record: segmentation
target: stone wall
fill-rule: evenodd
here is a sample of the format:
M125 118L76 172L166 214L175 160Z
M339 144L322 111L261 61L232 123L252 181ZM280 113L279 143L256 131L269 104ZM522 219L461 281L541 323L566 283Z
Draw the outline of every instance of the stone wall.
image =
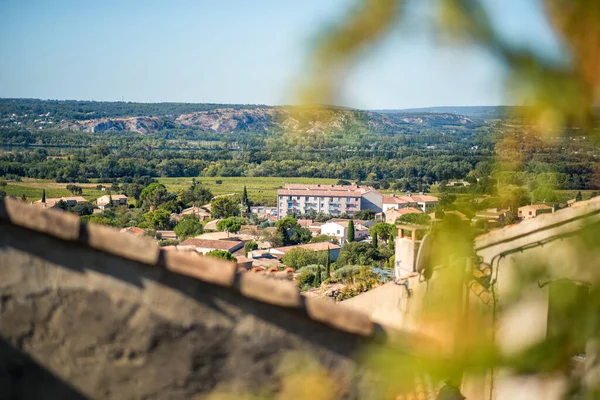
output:
M53 210L40 210L15 201L0 201L0 393L2 398L17 399L45 398L160 399L203 398L216 390L231 393L275 393L281 389L283 373L281 369L281 359L310 358L336 383L337 398L364 398L369 391L356 360L357 352L367 344L390 345L390 332L364 315L321 299L305 298L298 293L292 283L272 280L246 273L237 273L234 264L186 254L162 251L154 241L121 233L106 227L81 225L77 216ZM394 349L400 351L411 346L409 338L395 343Z

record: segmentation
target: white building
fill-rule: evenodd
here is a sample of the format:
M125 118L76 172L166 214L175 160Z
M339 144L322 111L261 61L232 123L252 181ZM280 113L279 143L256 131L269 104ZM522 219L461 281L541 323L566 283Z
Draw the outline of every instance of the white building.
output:
M256 215L260 217L273 216L277 216L277 207L257 206L251 206L250 209L250 213Z
M331 220L321 226L321 234L331 236L337 238L340 244L345 244L347 236L349 221L351 220L341 219L337 219L335 220ZM359 241L365 239L369 236L369 228L363 225L363 221L354 220L355 241Z
M383 196L372 187L362 187L355 185L310 185L289 184L283 189L277 190L278 200L278 219L294 213L305 214L312 211L331 215L352 214L360 210L370 209L376 212L382 211L382 206Z
M120 194L115 194L113 195L104 195L98 198L96 202L96 203L98 207L99 208L103 210L108 206L111 199L112 197L112 202L113 206L126 205L127 205L127 196Z
M427 213L431 211L438 203L438 199L437 197L419 194L420 195L407 195L401 196L393 194L383 196L383 204L382 208L384 212L390 209L399 209L409 207L419 208L422 212Z

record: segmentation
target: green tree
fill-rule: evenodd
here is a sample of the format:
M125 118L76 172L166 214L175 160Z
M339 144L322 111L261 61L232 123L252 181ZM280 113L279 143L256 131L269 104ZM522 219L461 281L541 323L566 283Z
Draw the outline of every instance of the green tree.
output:
M191 216L187 216L175 226L174 231L177 235L180 240L184 240L190 237L194 237L201 234L203 232L203 228L199 221L195 217Z
M314 283L314 287L316 288L320 287L321 283L321 274L320 265L317 265L316 271L315 272Z
M239 218L234 217L230 217L220 220L217 224L217 229L220 231L225 231L229 233L239 232L240 229L242 224Z
M149 228L159 230L169 230L172 226L170 218L170 214L167 210L159 209L155 211L150 211L145 214L144 215L145 222L138 226L144 229Z
M577 202L582 201L583 196L582 195L581 191L578 191L578 192L575 197L575 201Z
M331 257L330 250L329 246L326 252L325 269L326 280L330 278L331 270Z
M378 248L378 237L375 233L375 235L371 234L372 236L372 247L376 249Z
M229 261L236 261L236 258L229 252L225 250L221 250L217 249L206 253L205 255L209 257L212 257L221 259Z
M45 189L42 189L42 196L41 201L42 203L46 203L46 193Z
M456 201L457 197L455 194L447 193L442 193L439 198L439 200L438 205L443 209L447 209L452 206L455 201Z
M212 218L227 218L237 216L240 214L239 206L235 199L231 197L227 196L223 196L215 198L211 201L211 214Z
M553 202L558 202L559 198L554 190L547 186L540 186L532 192L533 200L536 202L544 202L544 203L548 202L552 203Z
M277 231L283 238L285 244L308 243L312 238L311 232L307 229L300 226L295 218L290 216L277 221L276 225Z
M348 223L347 238L347 242L354 242L355 238L355 231L354 224L352 220L351 219Z
M140 195L140 200L142 201L143 205L149 207L150 210L153 211L160 205L166 202L175 198L175 194L169 193L164 185L159 183L152 183L143 189Z
M327 235L322 234L314 236L310 239L310 243L313 243L328 242L337 244L337 239L334 237Z
M393 234L395 227L394 225L383 222L379 222L370 228L370 234L372 238L379 238L387 243L389 239ZM377 247L377 241L374 247Z
M369 265L386 260L386 256L378 249L374 249L370 244L361 242L349 242L341 248L336 264L337 266L352 265ZM381 249L388 251L385 247Z
M374 210L364 209L366 210L361 210L354 213L353 217L360 220L374 220L376 214Z
M247 257L249 253L257 249L258 249L258 244L257 242L252 240L253 241L249 241L244 244L244 253L246 257Z
M192 185L188 188L180 193L179 196L180 200L187 206L201 206L209 203L213 198L212 192L208 189L200 185L193 181Z
M59 200L55 205L55 208L62 209L60 210L65 210L65 211L69 209L69 208L68 204L64 201L63 200Z
M293 248L285 254L282 258L283 264L287 267L293 268L295 270L307 266L307 265L318 264L322 261L322 255L317 252L311 250L300 248Z
M246 186L244 185L243 189L242 198L242 204L244 205L246 213L250 211L250 202L248 197L247 190Z
M92 215L93 213L93 206L91 203L87 202L78 202L76 205L71 208L71 211L79 215L80 216L88 215Z
M409 214L404 214L400 216L396 219L396 223L403 223L423 225L428 225L432 219L429 215L420 213L407 213Z
M82 188L79 186L71 184L70 184L66 186L66 189L70 191L73 195L81 195L82 193Z

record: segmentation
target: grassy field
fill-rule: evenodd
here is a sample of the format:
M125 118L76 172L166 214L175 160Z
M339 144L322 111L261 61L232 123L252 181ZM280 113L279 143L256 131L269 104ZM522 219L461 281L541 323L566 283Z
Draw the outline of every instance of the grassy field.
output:
M2 189L9 195L12 195L20 199L24 194L28 201L36 201L41 199L43 189L46 189L46 198L51 198L69 196L74 196L71 192L66 189L67 184L57 183L53 181L32 179L25 178L22 182L7 182L7 186ZM93 184L76 184L84 189L83 190L82 196L88 200L94 200L107 193L96 189L97 184Z
M278 177L201 177L196 179L209 189L215 195L234 193L242 193L244 185L247 187L248 195L252 202L263 205L276 205L276 190L288 183L309 183L332 184L336 183L337 179L292 178ZM24 194L30 202L40 200L44 188L48 198L73 195L66 188L67 184L59 183L47 180L41 180L24 178L23 182L9 182L3 190L8 194L20 198ZM176 193L190 186L192 178L158 178L159 182L164 184L168 190ZM93 200L107 193L96 189L97 183L77 184L83 188L83 197L89 200ZM218 185L216 181L223 181Z

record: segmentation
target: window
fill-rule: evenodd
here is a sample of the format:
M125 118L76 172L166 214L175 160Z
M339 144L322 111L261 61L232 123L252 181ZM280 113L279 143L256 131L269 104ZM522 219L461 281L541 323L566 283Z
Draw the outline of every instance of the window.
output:
M532 211L529 211L529 215L531 216L532 215Z
M311 197L306 196L305 199L306 202L308 202L310 198Z
M296 200L300 200L300 196L298 196L297 195Z

